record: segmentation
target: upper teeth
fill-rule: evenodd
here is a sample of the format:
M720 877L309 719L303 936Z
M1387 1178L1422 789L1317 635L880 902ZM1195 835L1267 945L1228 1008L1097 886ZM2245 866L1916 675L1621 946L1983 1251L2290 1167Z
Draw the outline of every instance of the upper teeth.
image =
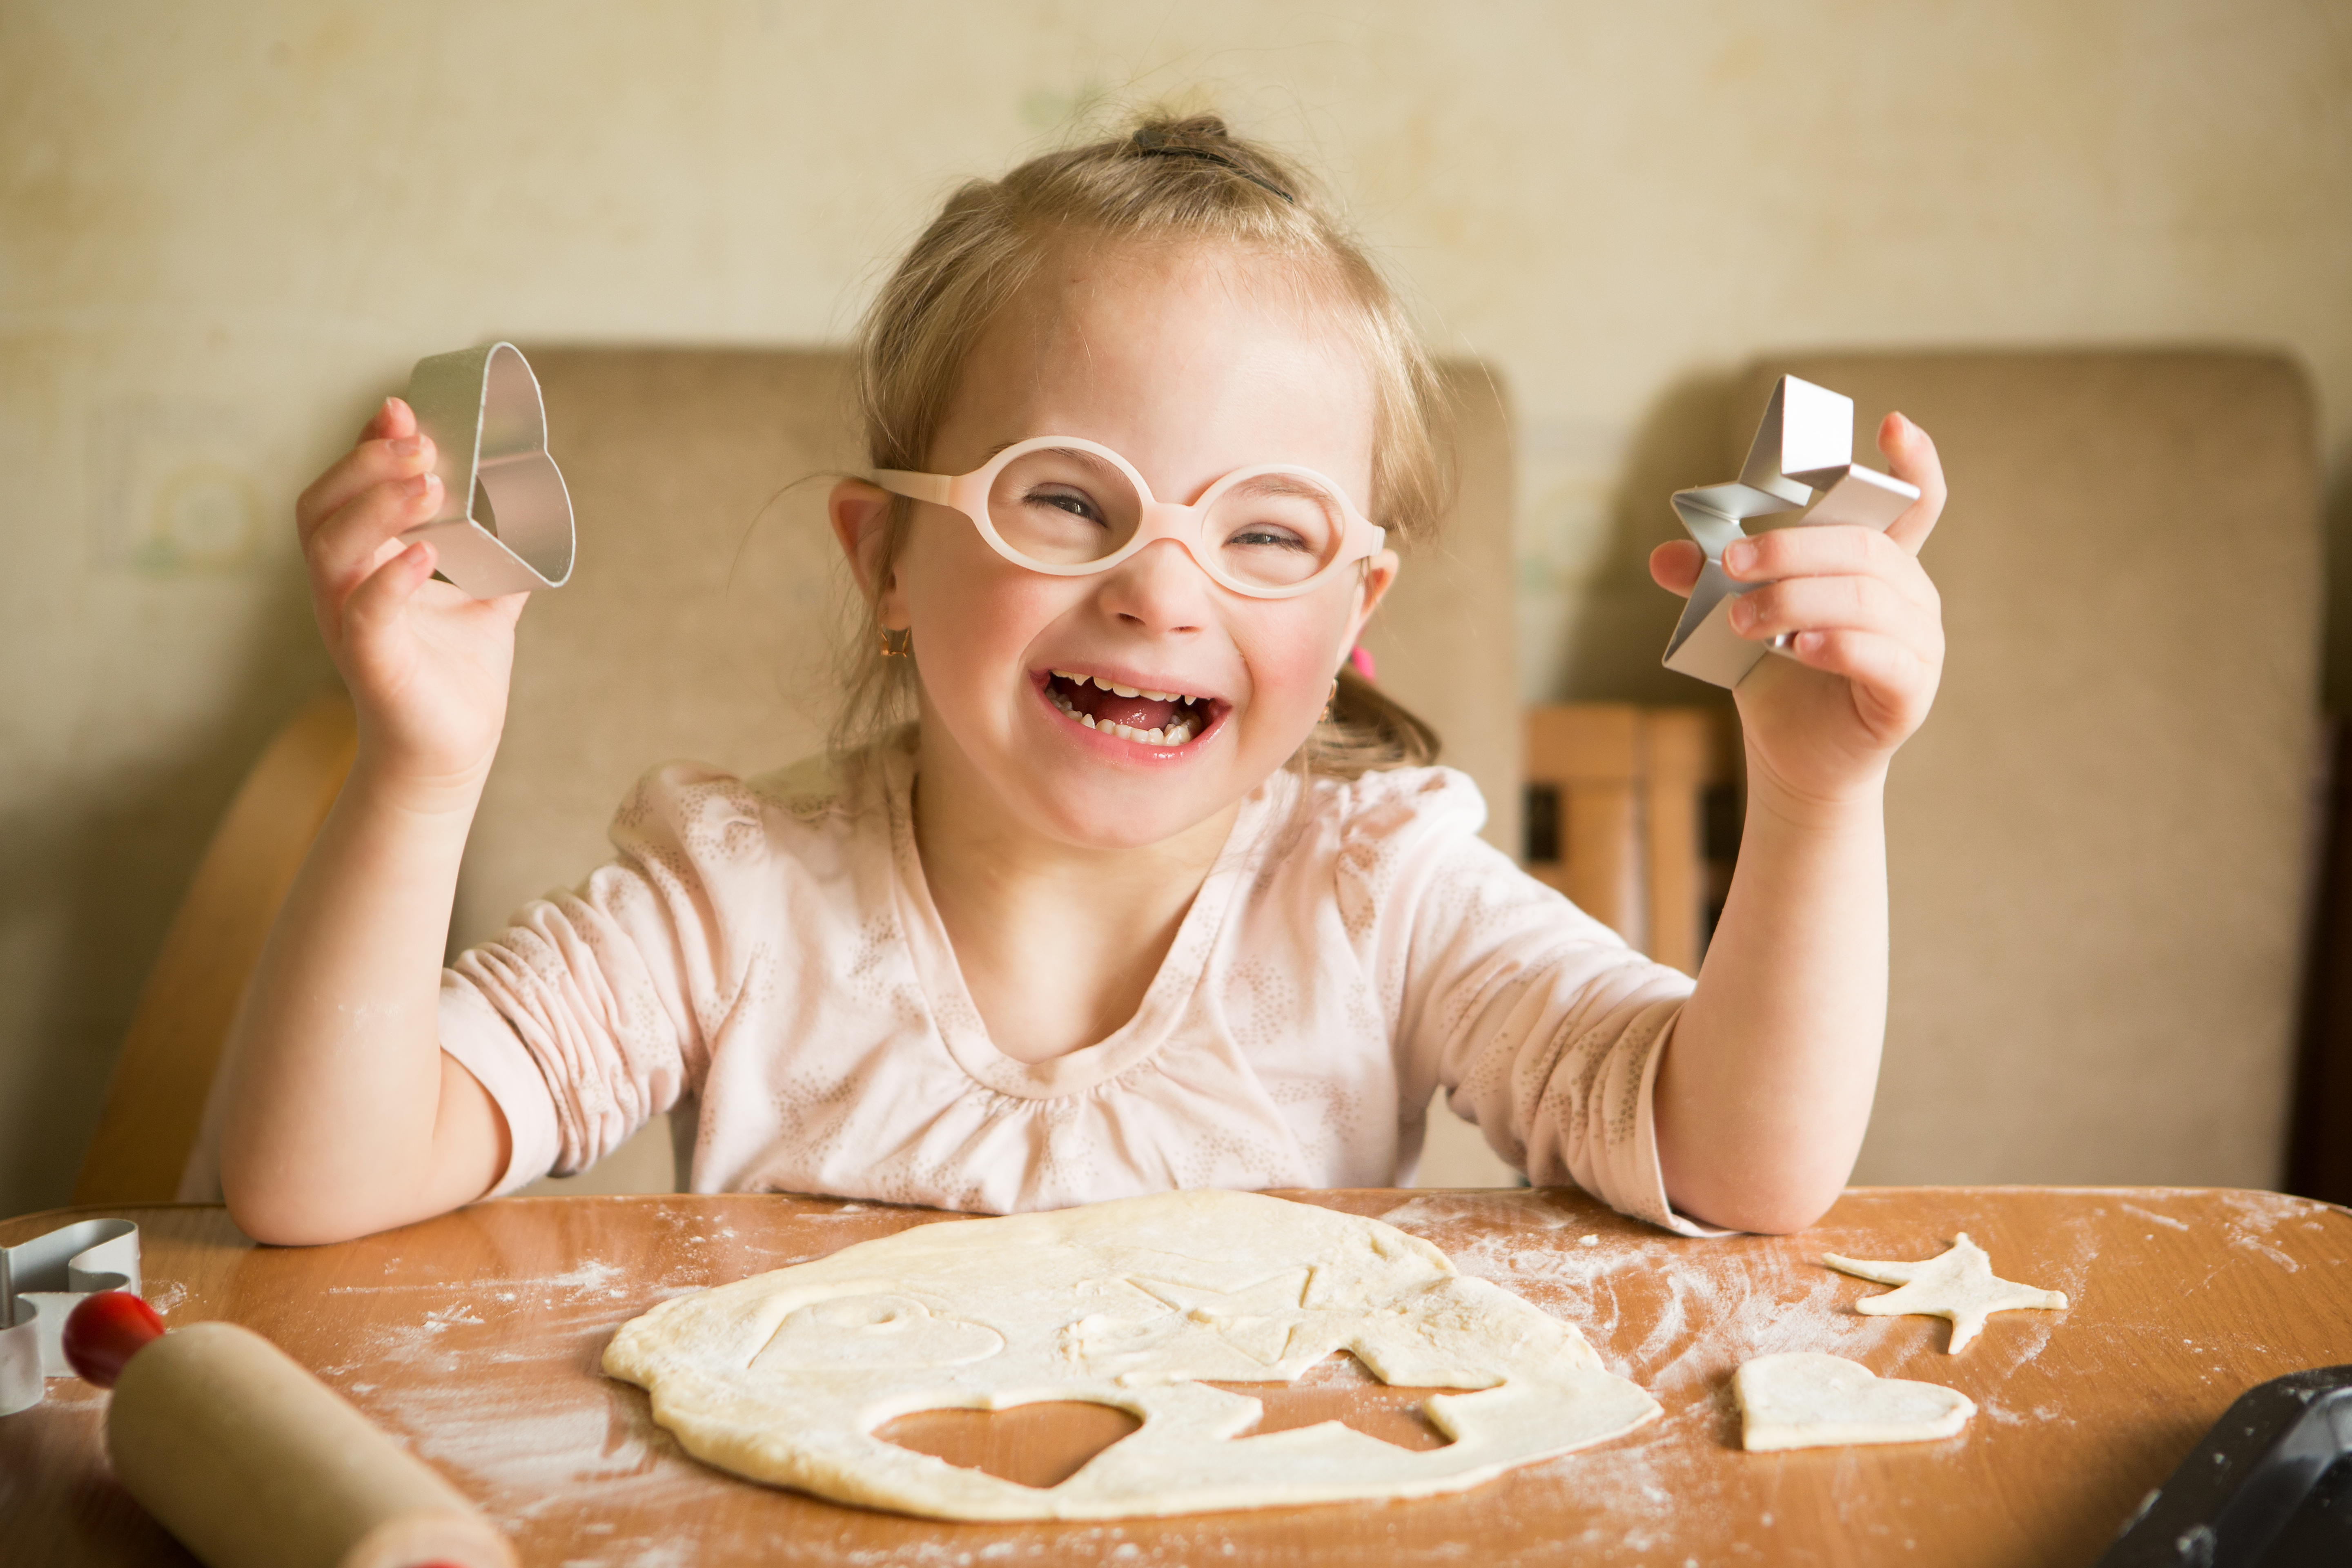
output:
M1055 669L1050 674L1082 687L1090 682L1098 689L1108 690L1122 698L1140 697L1151 700L1173 702L1192 701L1195 700L1181 693L1149 690L1115 683L1097 677L1091 677L1075 672Z

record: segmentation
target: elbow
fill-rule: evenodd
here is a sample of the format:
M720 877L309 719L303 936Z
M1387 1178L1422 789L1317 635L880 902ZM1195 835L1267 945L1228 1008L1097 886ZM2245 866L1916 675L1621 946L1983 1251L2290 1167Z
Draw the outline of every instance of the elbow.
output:
M1828 1213L1843 1191L1843 1176L1833 1182L1821 1179L1772 1182L1734 1180L1705 1184L1694 1184L1692 1191L1683 1192L1669 1184L1669 1197L1676 1211L1703 1224L1739 1232L1763 1235L1789 1235L1812 1227Z
M272 1246L313 1246L348 1240L367 1233L365 1227L331 1223L334 1217L319 1205L302 1203L299 1192L289 1195L285 1183L256 1178L256 1174L225 1155L222 1171L222 1189L230 1217L243 1235L257 1242Z
M1696 1194L1687 1201L1675 1198L1675 1207L1701 1223L1763 1237L1786 1237L1818 1224L1845 1187L1798 1187L1783 1192L1721 1192L1717 1194Z
M1828 1212L1837 1194L1833 1193L1818 1198L1808 1195L1774 1198L1752 1195L1744 1201L1709 1206L1706 1211L1688 1210L1706 1223L1730 1230L1760 1235L1789 1235L1810 1228Z
M309 1239L292 1216L282 1212L282 1205L273 1202L224 1168L222 1186L229 1215L240 1233L256 1242L272 1246L301 1245Z

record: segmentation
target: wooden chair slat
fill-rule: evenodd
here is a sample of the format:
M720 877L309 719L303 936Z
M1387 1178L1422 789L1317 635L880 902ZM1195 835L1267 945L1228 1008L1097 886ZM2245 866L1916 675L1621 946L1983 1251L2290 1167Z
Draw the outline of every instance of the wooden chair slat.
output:
M356 748L356 720L348 698L339 690L320 697L289 721L250 772L217 828L170 928L129 1030L74 1191L77 1205L173 1201L200 1127L230 1022L284 898L349 771Z

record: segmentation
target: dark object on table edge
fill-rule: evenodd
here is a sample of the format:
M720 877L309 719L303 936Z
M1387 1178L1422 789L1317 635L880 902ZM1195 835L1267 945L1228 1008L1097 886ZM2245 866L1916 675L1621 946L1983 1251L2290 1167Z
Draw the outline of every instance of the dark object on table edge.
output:
M2098 1564L2100 1568L2294 1568L2352 1563L2352 1364L2295 1373L2262 1384L2240 1397L2160 1488L2150 1493Z

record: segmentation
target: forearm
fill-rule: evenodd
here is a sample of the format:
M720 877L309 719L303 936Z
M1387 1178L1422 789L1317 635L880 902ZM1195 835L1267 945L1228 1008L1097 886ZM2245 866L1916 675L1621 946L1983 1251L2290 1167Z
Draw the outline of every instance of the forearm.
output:
M487 1191L502 1162L504 1126L478 1085L440 1052L436 1023L440 974L459 863L479 788L478 779L427 788L394 785L368 763L364 752L289 892L256 970L231 1039L229 1113L223 1147L223 1182L237 1220L259 1238L299 1243L362 1234L457 1206Z
M1802 801L1755 774L1735 879L1698 980L1659 1068L1654 1102L1659 1158L1668 1194L1679 1211L1732 1228L1777 1232L1801 1228L1819 1217L1844 1185L1868 1121L1885 1026L1888 932L1883 799L1877 780L1839 801Z

